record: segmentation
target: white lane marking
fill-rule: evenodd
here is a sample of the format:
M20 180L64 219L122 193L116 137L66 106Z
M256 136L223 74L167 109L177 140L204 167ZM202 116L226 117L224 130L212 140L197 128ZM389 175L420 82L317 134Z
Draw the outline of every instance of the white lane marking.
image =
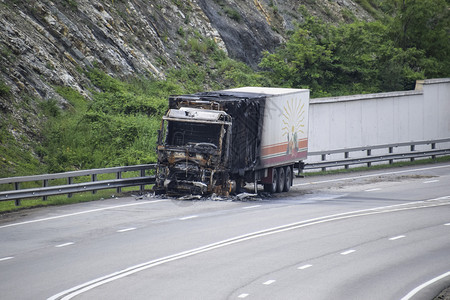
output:
M356 250L352 249L350 250L345 251L339 254L343 255L346 255L356 252Z
M275 282L277 281L275 280L269 280L263 283L265 285L270 285L274 283Z
M430 181L425 181L422 183L427 184L432 183L439 182L439 180L428 180Z
M401 235L397 236L389 238L390 241L392 241L404 238L407 236L404 235Z
M238 297L238 298L243 299L249 296L249 294L243 293L244 294L240 294Z
M9 224L1 226L0 225L0 229L10 227L29 224L40 222L48 221L58 219L75 216L85 214L115 209L120 208L140 205L147 204L151 204L161 202L166 202L170 200L154 200L152 201L148 201L136 203L127 204L108 207L90 210L74 213L62 215L51 217L33 220Z
M129 231L136 230L136 228L135 227L131 227L129 228L128 228L117 230L118 233L121 233Z
M315 201L325 201L335 199L342 196L338 195L332 195L330 196L321 196L309 198L306 200Z
M380 188L371 188L373 189L368 189L364 191L367 192L378 191L382 189Z
M54 247L59 248L69 246L74 244L74 242L67 242L69 243L59 244L61 245L57 245Z
M428 281L417 287L411 291L405 296L402 298L400 299L403 300L408 300L410 299L421 290L430 285L448 276L450 276L450 271L449 271Z
M188 216L180 218L178 219L181 220L186 220L193 219L198 217L198 215L191 215L193 216Z
M0 261L4 261L13 259L15 257L3 257L5 258L0 258Z
M257 208L261 206L262 205L255 205L251 206L247 206L242 208L243 209L248 209Z
M450 167L450 165L446 165L442 166L439 166L423 168L420 168L408 170L396 171L380 173L373 174L363 175L358 176L341 178L325 180L321 181L303 183L297 184L292 185L294 186L299 186L312 185L317 184L334 182L350 180L366 178L381 176L398 174L414 172L419 171L431 170L435 169L448 168Z
M97 278L74 287L70 288L48 298L50 300L62 299L67 300L90 290L108 283L151 268L174 261L206 252L254 239L310 226L340 220L372 215L388 213L447 205L450 205L450 203L429 204L430 202L450 198L450 196L442 197L425 200L360 210L353 211L319 217L258 231L224 240L193 249L171 255L132 266L110 274ZM413 205L415 204L428 204L428 206L402 207L400 206Z
M296 269L302 270L312 267L312 265L311 264L308 264L301 266Z
M450 223L446 223L446 224L443 225L445 226L450 226Z

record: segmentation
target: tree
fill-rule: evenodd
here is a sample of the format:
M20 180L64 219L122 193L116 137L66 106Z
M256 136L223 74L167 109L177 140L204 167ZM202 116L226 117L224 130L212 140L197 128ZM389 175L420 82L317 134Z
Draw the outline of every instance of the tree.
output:
M277 85L288 87L307 87L311 89L313 97L332 95L340 95L409 89L414 88L415 80L420 79L424 76L421 65L424 58L424 52L413 48L405 50L396 46L389 38L387 26L380 22L358 22L336 26L327 24L310 16L303 24L299 25L286 44L273 53L265 52L260 65L265 70L265 74Z
M390 28L391 39L400 47L404 50L414 48L425 51L428 60L425 62L426 68L425 76L429 77L445 77L450 76L450 6L448 0L397 0L393 14L394 18Z

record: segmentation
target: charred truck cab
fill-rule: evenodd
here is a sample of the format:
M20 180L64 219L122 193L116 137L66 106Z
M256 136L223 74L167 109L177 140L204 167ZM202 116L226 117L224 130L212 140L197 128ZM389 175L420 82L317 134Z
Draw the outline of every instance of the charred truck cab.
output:
M157 149L158 157L155 192L177 195L190 194L212 194L226 195L238 191L245 182L255 182L255 190L258 183L264 184L264 190L271 192L288 191L292 183L294 163L301 165L300 160L306 158L307 146L307 121L309 98L309 90L270 88L258 88L248 87L221 91L201 93L191 95L175 96L169 98L169 109L163 118L159 132Z
M158 153L157 186L160 192L180 194L189 193L193 194L220 193L230 189L230 183L227 170L232 121L231 117L223 111L190 107L182 107L178 109L169 109L167 113L163 118L157 149Z

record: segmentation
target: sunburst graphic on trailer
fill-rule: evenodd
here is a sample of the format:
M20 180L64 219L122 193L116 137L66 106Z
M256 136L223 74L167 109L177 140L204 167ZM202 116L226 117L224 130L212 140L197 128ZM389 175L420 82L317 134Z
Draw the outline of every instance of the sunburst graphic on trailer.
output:
M305 127L305 106L303 102L297 102L292 99L287 101L286 105L283 107L282 118L282 129L283 135L287 140L287 147L286 154L292 154L297 153L299 149L298 136L301 132L303 135Z

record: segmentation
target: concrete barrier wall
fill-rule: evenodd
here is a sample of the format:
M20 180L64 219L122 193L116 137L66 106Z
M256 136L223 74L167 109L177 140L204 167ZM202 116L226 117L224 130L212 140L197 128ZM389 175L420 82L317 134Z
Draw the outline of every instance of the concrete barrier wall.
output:
M311 99L309 115L309 152L336 150L340 149L418 141L450 138L450 78L417 81L415 90L409 91L336 97ZM448 148L449 145L438 145L439 149L443 146Z

